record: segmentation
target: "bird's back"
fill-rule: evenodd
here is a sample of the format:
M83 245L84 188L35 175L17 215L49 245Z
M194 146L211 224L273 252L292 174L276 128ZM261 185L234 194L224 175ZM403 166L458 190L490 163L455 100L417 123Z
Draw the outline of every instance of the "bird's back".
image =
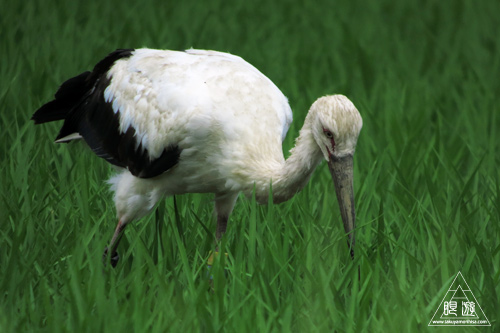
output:
M78 132L98 155L117 165L127 167L135 175L148 177L157 175L177 164L190 159L192 163L211 163L213 167L226 167L232 171L245 165L248 170L255 164L283 162L281 144L292 120L292 114L286 98L274 84L254 67L239 57L220 52L199 50L188 50L184 52L144 49L116 51L99 63L90 74L82 75L67 81L58 92L59 96L75 96L76 100L72 104L64 101L63 105L68 108L65 124L69 129L63 133L70 141ZM154 164L157 159L161 162L141 173L141 166L149 161ZM133 172L133 156L143 158L143 162ZM78 86L80 93L64 94L73 86ZM120 141L127 147L113 151ZM117 144L110 144L110 136L114 136ZM103 123L102 119L113 119Z
M272 82L255 68L237 56L213 51L191 50L184 52L141 49L135 51L132 57L116 63L109 72L112 77L111 83L105 94L108 100L113 101L115 109L120 109L122 132L129 126L136 128L137 136L153 157L160 154L164 146L173 142L179 142L188 137L211 138L219 134L227 141L273 141L277 139L281 143L292 120L292 115L286 98Z

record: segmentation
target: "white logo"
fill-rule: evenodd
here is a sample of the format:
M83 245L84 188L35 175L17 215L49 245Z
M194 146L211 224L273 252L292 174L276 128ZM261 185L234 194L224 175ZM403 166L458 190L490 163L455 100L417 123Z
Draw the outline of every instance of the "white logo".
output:
M491 326L480 306L460 271L457 275L451 284L447 292L433 316L428 326Z

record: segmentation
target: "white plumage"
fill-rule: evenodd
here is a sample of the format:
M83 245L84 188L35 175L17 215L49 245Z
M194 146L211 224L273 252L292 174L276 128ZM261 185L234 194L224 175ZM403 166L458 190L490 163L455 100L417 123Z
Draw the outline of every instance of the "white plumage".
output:
M282 143L292 121L292 113L286 98L274 84L254 67L239 57L215 51L189 50L182 52L145 49L132 50L117 50L98 64L92 72L87 72L64 83L56 95L55 100L45 105L32 116L36 123L66 119L56 142L66 142L83 137L96 154L124 169L110 180L115 194L115 201L119 223L111 244L113 267L117 260L116 247L126 224L149 213L161 198L168 195L188 193L214 193L218 218L217 239L225 232L225 226L239 192L251 197L254 188L257 201L267 203L271 183L275 202L285 201L303 188L317 165L324 159L328 161L334 178L346 230L351 233L354 226L354 203L352 197L352 157L363 121L354 106L346 97L339 95L323 97L313 104L289 158L285 161L282 150ZM336 164L341 175L335 180L334 171ZM352 246L355 237L351 234Z

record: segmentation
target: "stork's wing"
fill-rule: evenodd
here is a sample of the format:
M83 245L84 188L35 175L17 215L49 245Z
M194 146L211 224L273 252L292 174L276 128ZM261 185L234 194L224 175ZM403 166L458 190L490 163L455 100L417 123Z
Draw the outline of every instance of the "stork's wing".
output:
M92 72L86 72L65 82L56 94L55 100L44 105L32 116L36 123L64 119L64 124L57 138L56 142L66 142L82 137L97 155L118 166L126 168L135 176L146 178L158 176L178 163L182 149L188 149L193 142L203 146L207 140L216 139L222 144L243 143L249 140L255 145L271 144L277 158L282 158L281 145L292 120L292 114L286 98L274 84L254 67L239 57L225 53L211 51L191 50L185 52L140 49L136 50L116 50L96 65ZM239 150L245 155L246 145L233 146L233 151Z
M142 144L138 139L134 127L130 126L124 128L120 109L113 105L113 99L105 93L113 78L109 74L109 70L120 60L126 59L132 55L135 50L117 50L109 55L95 66L93 72L86 72L63 83L56 94L55 99L41 107L32 117L36 124L63 119L65 120L55 142L68 142L81 136L98 156L117 166L127 168L133 175L143 178L148 178L157 176L174 166L179 160L180 150L174 142L162 148L161 152L153 155Z

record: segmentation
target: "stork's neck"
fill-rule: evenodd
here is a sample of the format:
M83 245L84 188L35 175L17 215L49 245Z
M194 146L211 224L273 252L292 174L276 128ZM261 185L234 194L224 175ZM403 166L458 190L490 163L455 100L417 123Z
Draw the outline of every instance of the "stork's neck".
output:
M312 132L312 116L310 112L305 120L303 128L301 129L299 137L297 138L295 147L291 150L291 154L287 160L281 164L279 169L274 170L272 177L272 182L273 202L278 203L285 201L289 199L302 190L309 180L314 171L323 158L322 152L314 139ZM265 188L261 191L256 190L256 200L262 203L267 203L269 195L269 188Z

